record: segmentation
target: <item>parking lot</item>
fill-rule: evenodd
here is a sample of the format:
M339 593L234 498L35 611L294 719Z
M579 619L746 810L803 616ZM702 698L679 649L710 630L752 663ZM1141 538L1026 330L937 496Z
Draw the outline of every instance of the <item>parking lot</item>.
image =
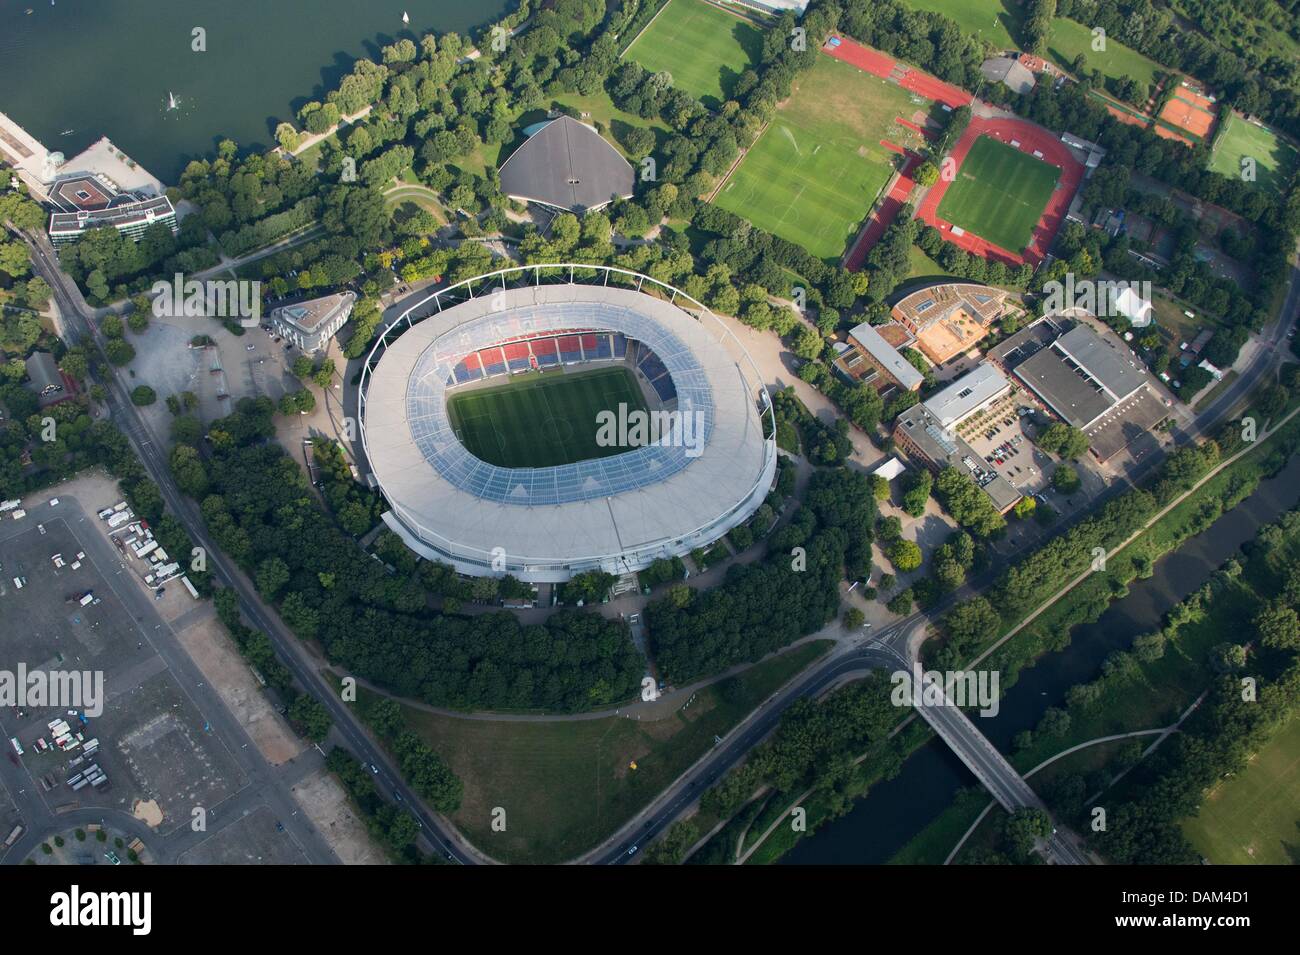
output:
M994 469L1005 479L1024 494L1031 495L1039 491L1047 484L1053 465L1051 458L1037 449L1029 436L1036 426L1032 424L1037 412L1027 395L1018 388L1013 388L1008 394L986 409L973 415L958 426L957 432L980 456L986 466Z
M198 845L183 853L177 861L185 864L266 865L287 865L306 864L308 860L293 840L285 835L283 826L269 809L262 807L245 815L211 835Z
M138 814L165 830L187 823L193 805L215 806L248 782L222 743L206 729L207 720L155 650L149 638L160 622L155 614L129 610L140 605L129 589L141 587L132 570L111 550L95 516L71 501L33 506L25 518L0 520L0 616L4 617L3 657L6 667L85 672L102 681L102 712L62 705L7 708L0 716L4 737L17 739L24 752L20 760L11 743L10 753L32 779L26 795L37 793L50 810L98 807ZM69 781L96 764L107 778L102 784L72 789ZM79 738L57 747L49 723L65 719ZM86 745L98 740L98 750L87 756Z

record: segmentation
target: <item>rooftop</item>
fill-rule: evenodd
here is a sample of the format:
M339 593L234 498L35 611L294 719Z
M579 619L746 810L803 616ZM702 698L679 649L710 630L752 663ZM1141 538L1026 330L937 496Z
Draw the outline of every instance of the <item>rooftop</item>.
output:
M273 310L271 314L272 319L279 318L305 332L311 332L331 318L341 309L350 306L356 299L356 294L348 291L290 305L282 306Z
M879 331L866 322L854 327L849 333L849 337L877 362L883 369L903 387L908 390L913 390L921 386L925 377L883 337Z
M1010 382L993 364L981 363L977 367L925 401L925 405L944 428L950 428L982 405L1010 387Z
M927 458L937 464L963 468L977 485L987 494L999 512L1004 512L1023 496L1013 485L985 463L978 453L960 436L945 428L924 403L903 411L897 418L896 429L901 430Z
M507 195L553 207L578 212L603 206L617 197L630 197L634 191L634 171L625 158L594 129L568 116L559 116L530 137L500 167L501 190Z

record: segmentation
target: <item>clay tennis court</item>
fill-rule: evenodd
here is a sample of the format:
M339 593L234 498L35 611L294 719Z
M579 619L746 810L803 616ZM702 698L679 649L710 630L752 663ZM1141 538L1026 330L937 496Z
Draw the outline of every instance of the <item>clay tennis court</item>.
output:
M1184 130L1201 139L1206 139L1213 127L1216 117L1216 110L1214 105L1208 98L1181 84L1166 104L1159 117L1163 121Z

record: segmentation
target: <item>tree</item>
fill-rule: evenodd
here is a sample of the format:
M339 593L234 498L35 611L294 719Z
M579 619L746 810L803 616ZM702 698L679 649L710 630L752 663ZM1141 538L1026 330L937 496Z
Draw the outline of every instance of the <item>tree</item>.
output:
M1087 436L1079 429L1060 422L1055 422L1047 427L1039 436L1038 443L1042 449L1064 459L1076 460L1087 451L1089 444Z
M879 502L883 502L889 498L891 493L889 481L879 474L872 474L870 477L871 487L874 498Z
M845 612L843 616L843 624L845 629L852 631L861 628L865 620L865 615L863 611L856 607L849 607Z
M909 572L920 567L923 559L922 551L916 543L905 539L900 539L890 546L888 556L897 571L901 573Z
M1024 496L1015 504L1014 511L1016 517L1023 520L1033 515L1037 504L1036 499L1030 496Z
M1055 470L1052 477L1052 483L1054 488L1063 494L1068 495L1075 493L1081 485L1081 481L1075 469L1062 463Z
M892 613L902 616L910 614L913 608L913 599L911 590L908 588L900 592L896 595L886 604L886 608Z
M157 399L156 391L147 385L140 385L133 389L130 395L132 403L138 406L148 406L154 404Z
M325 706L313 696L307 693L301 693L289 707L288 716L307 738L316 743L324 740L332 726L332 721Z
M1050 819L1044 810L1032 807L1023 807L1016 810L1006 822L1005 833L1014 853L1021 859L1027 859L1033 851L1037 840L1047 838L1053 833Z
M919 185L923 187L933 186L939 180L940 172L937 166L932 162L928 160L920 164L916 170L913 177L914 181Z
M912 517L918 517L923 514L933 486L933 476L927 468L920 468L913 471L909 479L907 491L903 495L902 504L903 510Z
M127 342L121 339L112 339L105 346L105 355L113 365L120 367L128 364L135 358L135 349Z

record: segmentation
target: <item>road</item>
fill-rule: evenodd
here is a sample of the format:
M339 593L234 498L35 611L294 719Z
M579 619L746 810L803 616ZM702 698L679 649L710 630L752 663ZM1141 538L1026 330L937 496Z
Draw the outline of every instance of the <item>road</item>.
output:
M187 824L166 834L157 832L124 811L92 807L52 814L26 764L0 763L0 778L13 797L28 831L7 855L0 852L5 861L20 861L55 829L68 829L80 824L111 820L111 825L141 837L159 862L172 863L182 853L265 802L312 864L336 864L338 859L321 834L300 811L285 774L294 772L294 766L275 767L269 764L184 649L171 626L160 617L148 592L131 572L119 570L121 558L98 530L88 525L96 508L63 492L57 512L41 505L43 524L65 523L114 597L129 614L141 641L150 645L248 779L243 789L210 809L208 830L194 833ZM0 524L0 539L8 539L33 531L29 522Z
M223 586L233 589L240 599L240 609L250 625L266 634L298 684L326 705L334 725L331 736L364 764L381 769L374 781L384 797L402 802L419 822L425 847L454 862L471 863L482 861L467 846L446 820L429 810L404 781L382 748L364 731L351 709L341 701L336 687L326 684L318 672L318 663L300 641L260 599L251 581L221 553L209 538L196 504L180 492L169 472L166 443L158 441L131 400L116 373L106 381L108 415L129 440L149 476L158 485L167 508L185 528L196 546L204 547L212 576ZM75 342L84 342L102 352L104 342L90 319L88 307L72 281L59 269L57 257L43 237L23 236L30 249L34 271L48 281L64 321L68 337Z
M271 610L260 601L253 586L236 568L232 569L207 538L196 507L177 490L166 468L165 449L152 435L115 377L109 385L110 413L127 434L168 505L196 542L207 549L214 574L223 585L233 587L240 597L242 611L251 624L266 632L296 679L326 704L344 745L365 763L386 768L377 781L386 796L398 795L418 817L431 848L461 863L485 861L470 851L446 821L427 810L406 786L381 749L365 734L346 707L316 673L317 664ZM864 673L874 668L898 666L895 658L880 646L862 646L837 654L798 678L749 716L739 727L602 846L581 860L601 864L623 864L636 858L628 851L653 839L693 805L699 793L737 763L775 727L786 707L796 699L816 695L844 676ZM1209 430L1257 383L1261 375L1275 368L1300 299L1300 270L1294 269L1281 320L1260 336L1260 345L1237 381L1196 418L1196 428L1180 435L1185 441ZM96 336L79 293L58 268L52 250L42 242L32 248L35 270L49 282L74 338L91 339ZM873 644L889 645L932 617L936 618L959 600L968 599L994 579L992 569L933 610L930 616L914 614L885 630ZM1060 861L1087 861L1070 841L1054 838L1047 850ZM1156 462L1154 454L1139 470L1143 473Z
M1001 561L964 585L927 614L915 613L881 631L869 645L835 655L810 669L759 708L711 753L685 773L669 789L583 861L620 865L633 860L628 851L634 844L640 849L692 807L701 792L739 762L774 729L785 709L797 699L816 696L841 677L882 667L897 670L901 660L911 659L915 650L907 645L917 629L985 589L1009 561ZM1184 443L1212 430L1266 374L1272 374L1286 351L1287 335L1300 311L1300 269L1293 266L1289 289L1278 319L1260 334L1257 349L1235 383L1195 417L1193 426L1177 435ZM1062 833L1056 833L1045 848L1054 861L1087 865L1082 849ZM956 751L965 760L984 747L997 752L974 728L952 731L952 739L966 738L969 744ZM1119 481L1094 501L1092 508L1078 512L1056 526L1059 534L1129 486ZM985 783L996 796L1010 796L1016 784L1006 777L1009 764L998 773L989 765L984 770L993 784ZM1151 454L1129 476L1136 483L1161 459ZM981 747L969 736L972 732L984 742ZM935 708L960 715L955 707ZM1024 788L1028 785L1011 770Z

